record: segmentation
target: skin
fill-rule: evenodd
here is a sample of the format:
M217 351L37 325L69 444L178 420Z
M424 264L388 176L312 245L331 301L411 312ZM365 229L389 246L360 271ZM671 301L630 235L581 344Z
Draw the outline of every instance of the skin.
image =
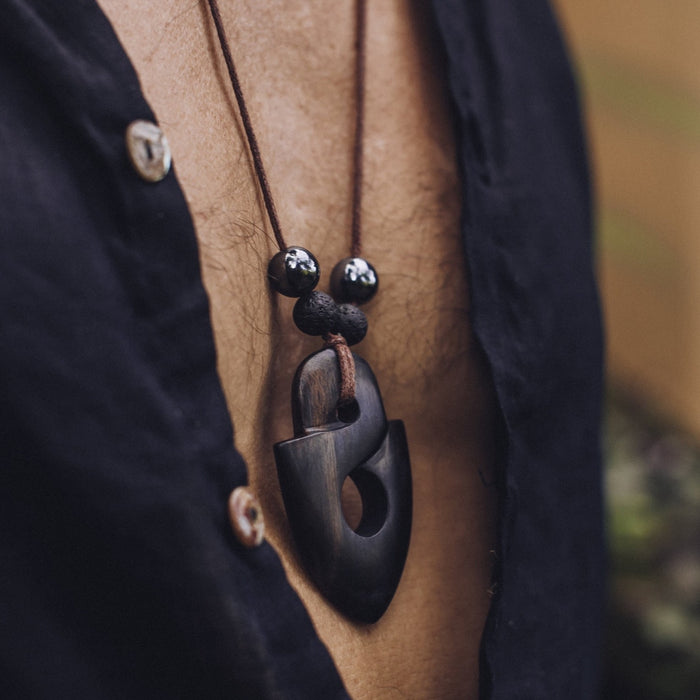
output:
M372 0L368 14L365 161L363 216L364 255L377 267L382 285L377 296L365 309L371 324L367 338L355 349L371 364L379 382L388 418L403 418L409 438L414 484L414 524L404 575L389 610L375 626L353 624L330 607L307 580L295 555L277 482L271 444L292 437L288 390L297 364L320 344L297 331L292 322L293 301L269 292L265 267L276 249L260 197L223 60L206 6L196 0L99 0L139 73L143 89L171 144L174 165L195 221L205 285L210 296L220 375L235 428L236 444L248 462L251 486L263 503L268 540L281 556L290 581L306 605L352 696L359 698L477 698L478 650L488 606L495 531L495 492L483 482L492 480L495 407L488 375L469 328L468 285L458 227L460 206L451 115L426 11L403 0ZM348 253L351 205L353 98L353 2L330 0L224 0L221 10L287 241L314 251L325 274L319 288L327 290L329 269Z

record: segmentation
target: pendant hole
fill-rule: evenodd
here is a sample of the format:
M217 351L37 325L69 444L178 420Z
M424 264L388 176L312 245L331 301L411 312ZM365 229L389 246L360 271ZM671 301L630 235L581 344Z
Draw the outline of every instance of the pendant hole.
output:
M344 481L341 493L341 508L347 524L356 534L366 537L370 537L378 533L386 522L388 511L388 501L386 492L382 483L376 475L362 468L356 468Z
M337 415L339 420L345 423L353 423L359 418L360 410L358 402L354 399L343 405L339 404L337 408Z
M359 527L362 519L363 509L362 498L358 488L350 476L348 476L343 483L341 494L341 507L343 516L348 526L354 531Z

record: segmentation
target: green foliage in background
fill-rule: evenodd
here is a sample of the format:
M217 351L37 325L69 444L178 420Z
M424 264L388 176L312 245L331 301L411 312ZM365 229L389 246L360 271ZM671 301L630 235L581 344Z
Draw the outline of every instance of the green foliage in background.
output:
M611 578L604 699L609 700L696 700L700 697L700 449L679 432L672 430L618 395L609 400L607 423L607 464L606 477Z

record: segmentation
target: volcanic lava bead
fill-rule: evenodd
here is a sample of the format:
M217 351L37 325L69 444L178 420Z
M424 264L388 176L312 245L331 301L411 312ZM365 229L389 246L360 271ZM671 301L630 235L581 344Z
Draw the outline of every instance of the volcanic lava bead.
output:
M338 305L337 309L335 331L343 336L349 346L357 344L365 337L368 327L368 322L364 312L354 305L348 303Z
M348 302L359 304L369 301L376 293L378 286L378 276L372 265L363 258L355 257L350 257L342 260L334 266L331 276L331 289L334 297L340 302Z
M320 269L316 258L306 249L297 246L293 246L279 252L270 260L268 267L268 276L274 289L281 294L290 297L300 297L314 289L320 277Z
M294 306L293 313L294 322L301 331L311 336L323 335L335 330L337 323L337 305L331 296L322 292L314 291L301 297Z

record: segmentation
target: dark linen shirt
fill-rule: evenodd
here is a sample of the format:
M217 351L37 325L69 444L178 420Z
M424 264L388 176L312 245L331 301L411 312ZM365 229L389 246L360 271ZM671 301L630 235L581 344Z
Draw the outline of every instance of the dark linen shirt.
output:
M0 696L7 698L340 698L347 693L270 546L245 551L232 535L225 507L230 490L246 481L245 464L238 453L217 372L212 332L192 222L174 172L154 186L139 179L127 159L123 132L135 118L155 120L128 59L94 0L2 0L0 12ZM550 10L543 0L433 0L434 10L445 53L456 124L463 189L462 231L470 275L473 329L488 359L503 419L503 468L498 585L482 644L482 696L497 699L594 698L597 681L603 570L600 482L601 331L592 267L588 178L574 85Z

